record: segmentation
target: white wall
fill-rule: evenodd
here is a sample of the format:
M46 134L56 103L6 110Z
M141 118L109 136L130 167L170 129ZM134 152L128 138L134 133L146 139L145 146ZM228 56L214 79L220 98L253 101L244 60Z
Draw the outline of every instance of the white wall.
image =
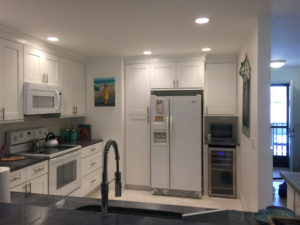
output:
M87 117L86 122L92 125L92 138L104 138L104 145L108 139L113 139L117 141L120 153L122 176L123 184L125 184L124 161L125 163L124 144L124 89L123 61L121 57L100 57L87 60L86 65L86 109ZM94 107L94 78L109 78L114 76L115 80L116 100L116 107ZM115 159L112 147L109 156L109 179L113 178L113 174L115 170Z
M294 124L295 134L295 138L292 139L293 143L292 151L291 153L292 161L291 170L294 171L300 172L300 113L299 115L300 109L300 100L299 102L300 96L300 67L283 67L279 69L272 69L271 72L271 80L273 84L278 83L290 83L291 80L293 80L293 102L290 104L293 104L293 113L292 113Z
M270 18L261 18L257 21L257 25L250 30L240 53L239 62L243 62L247 53L251 68L250 101L250 137L245 136L242 132L242 93L243 83L241 75L238 79L238 88L237 97L238 105L237 109L239 118L238 129L238 133L240 142L240 146L237 150L237 163L239 195L241 198L244 208L250 211L256 211L260 208L263 208L265 204L272 204L272 182L269 181L272 179L272 164L270 163L269 144L270 137L269 124L269 98L268 89L270 74L268 71L268 64L270 57Z

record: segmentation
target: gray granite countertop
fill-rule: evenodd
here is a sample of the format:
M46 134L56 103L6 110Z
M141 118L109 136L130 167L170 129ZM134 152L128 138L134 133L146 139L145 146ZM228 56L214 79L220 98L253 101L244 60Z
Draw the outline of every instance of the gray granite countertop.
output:
M63 142L60 144L65 144L80 145L83 147L87 147L87 146L95 144L101 142L103 142L103 139L101 138L99 139L85 139L69 142Z
M92 225L97 224L106 225L125 225L133 224L146 225L151 224L170 225L184 224L188 225L199 224L236 225L260 225L254 220L253 213L228 210L216 210L193 207L165 205L160 204L144 203L125 201L110 200L108 205L113 206L139 208L182 213L186 215L182 220L174 219L169 219L154 217L132 215L114 214L110 213L106 214L102 214L98 212L88 212L75 210L75 208L86 205L100 205L100 199L83 198L47 195L32 194L18 193L12 192L11 197L11 204L0 203L0 224L10 224L14 225L25 224L54 224L58 225L62 224L66 225L70 224L74 225L79 224Z
M49 159L48 158L47 156L25 156L25 159L18 160L16 161L4 162L0 162L0 166L3 167L10 167L10 171L12 172L26 167Z
M286 181L287 181L287 183L293 187L298 194L300 194L300 172L289 172L283 171L281 172L280 173L281 177Z

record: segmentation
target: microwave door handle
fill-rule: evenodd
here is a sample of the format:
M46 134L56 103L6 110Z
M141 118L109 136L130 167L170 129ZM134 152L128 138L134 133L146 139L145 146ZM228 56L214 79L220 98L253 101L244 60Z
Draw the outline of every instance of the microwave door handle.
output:
M61 97L62 99L61 94L58 90L55 90L57 100L57 104L55 108L58 110L61 106L62 102Z

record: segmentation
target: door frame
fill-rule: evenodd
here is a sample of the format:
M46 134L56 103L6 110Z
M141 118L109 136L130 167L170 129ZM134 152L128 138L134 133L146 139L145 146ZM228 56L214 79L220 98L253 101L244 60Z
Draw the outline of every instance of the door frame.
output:
M273 167L285 167L289 168L290 166L290 150L289 135L290 117L289 113L290 107L289 96L289 92L290 84L288 83L274 83L276 84L271 84L271 87L278 86L278 87L282 86L286 87L287 97L286 95L287 101L287 122L286 126L272 126L271 124L271 131L273 127L274 128L286 128L287 130L287 156L274 156L274 152L273 155Z

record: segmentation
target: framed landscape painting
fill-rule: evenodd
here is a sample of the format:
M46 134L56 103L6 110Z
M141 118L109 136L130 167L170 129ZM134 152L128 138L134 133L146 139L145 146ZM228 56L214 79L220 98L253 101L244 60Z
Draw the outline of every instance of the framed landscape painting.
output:
M97 106L115 106L115 78L95 78L94 81L94 105Z

